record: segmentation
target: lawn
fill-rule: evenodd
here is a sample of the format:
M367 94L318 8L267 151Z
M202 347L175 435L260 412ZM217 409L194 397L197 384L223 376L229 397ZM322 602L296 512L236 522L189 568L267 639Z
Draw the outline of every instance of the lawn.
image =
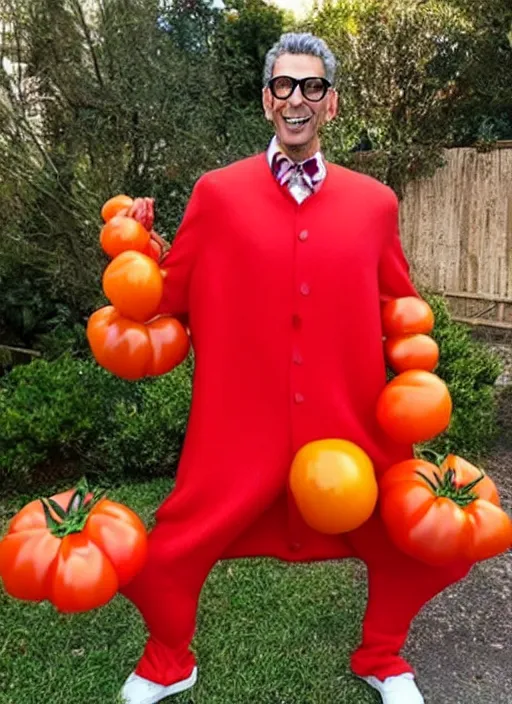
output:
M264 559L220 562L213 571L202 594L198 632L194 645L199 661L199 679L195 689L169 700L179 704L371 704L380 701L377 695L349 673L349 653L357 643L365 598L365 586L351 561L305 565L288 565ZM125 598L117 597L105 607L93 612L71 616L58 615L49 604L29 604L15 601L0 591L0 704L117 704L119 688L141 654L146 635L144 624L135 608ZM130 505L149 525L154 511L171 487L166 479L112 489L110 497ZM33 497L23 497L0 503L0 529L4 530L9 514Z

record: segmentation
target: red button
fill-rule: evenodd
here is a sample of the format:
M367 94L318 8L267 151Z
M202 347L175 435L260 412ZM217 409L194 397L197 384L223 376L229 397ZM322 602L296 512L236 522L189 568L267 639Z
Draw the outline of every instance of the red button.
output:
M309 236L309 234L307 230L304 230L299 233L299 240L303 242L307 240Z
M296 329L300 328L302 320L300 316L301 315L295 314L292 317L292 324L295 329Z
M299 365L303 364L303 360L300 354L301 353L295 352L293 355L293 360L294 364Z
M300 393L295 393L294 395L294 399L295 403L299 404L303 402L304 400L304 396Z
M300 291L302 295L307 296L310 294L310 288L308 284L307 283L303 283L300 287Z

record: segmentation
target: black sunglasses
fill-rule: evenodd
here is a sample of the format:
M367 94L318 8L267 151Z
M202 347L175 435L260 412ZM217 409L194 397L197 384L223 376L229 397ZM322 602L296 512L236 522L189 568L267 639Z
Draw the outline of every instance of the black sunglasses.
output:
M284 100L290 97L298 84L303 95L308 101L317 102L323 99L331 85L329 81L322 77L309 77L298 79L288 76L274 76L267 84L273 96L278 99Z

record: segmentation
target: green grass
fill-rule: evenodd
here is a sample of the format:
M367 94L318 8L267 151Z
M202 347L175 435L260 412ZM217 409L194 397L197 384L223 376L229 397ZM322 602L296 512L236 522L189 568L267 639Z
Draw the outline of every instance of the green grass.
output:
M218 563L210 576L202 595L197 636L194 645L199 660L199 679L195 689L169 700L178 704L372 704L380 700L372 690L349 673L349 653L357 643L365 597L365 589L351 562L289 565L270 560L257 559ZM146 637L145 627L136 609L120 595L101 610L72 616L59 615L50 604L29 604L15 601L0 591L0 704L117 704L119 689L141 654ZM149 526L155 509L168 492L171 485L165 479L127 486L109 492L112 498L126 503L139 513ZM8 517L31 497L0 503L0 528L4 529Z

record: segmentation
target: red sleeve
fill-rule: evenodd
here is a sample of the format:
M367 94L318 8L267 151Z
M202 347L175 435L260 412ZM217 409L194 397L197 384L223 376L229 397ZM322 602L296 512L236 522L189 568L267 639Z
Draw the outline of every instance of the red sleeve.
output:
M176 316L186 325L188 315L188 297L189 285L201 237L206 227L206 207L204 191L204 177L201 177L195 185L188 203L181 223L170 248L159 266L165 272L163 296L158 313Z
M387 214L388 235L379 264L379 287L381 303L385 303L391 299L408 296L419 296L410 278L410 267L402 248L399 231L398 200L393 193L392 205Z

